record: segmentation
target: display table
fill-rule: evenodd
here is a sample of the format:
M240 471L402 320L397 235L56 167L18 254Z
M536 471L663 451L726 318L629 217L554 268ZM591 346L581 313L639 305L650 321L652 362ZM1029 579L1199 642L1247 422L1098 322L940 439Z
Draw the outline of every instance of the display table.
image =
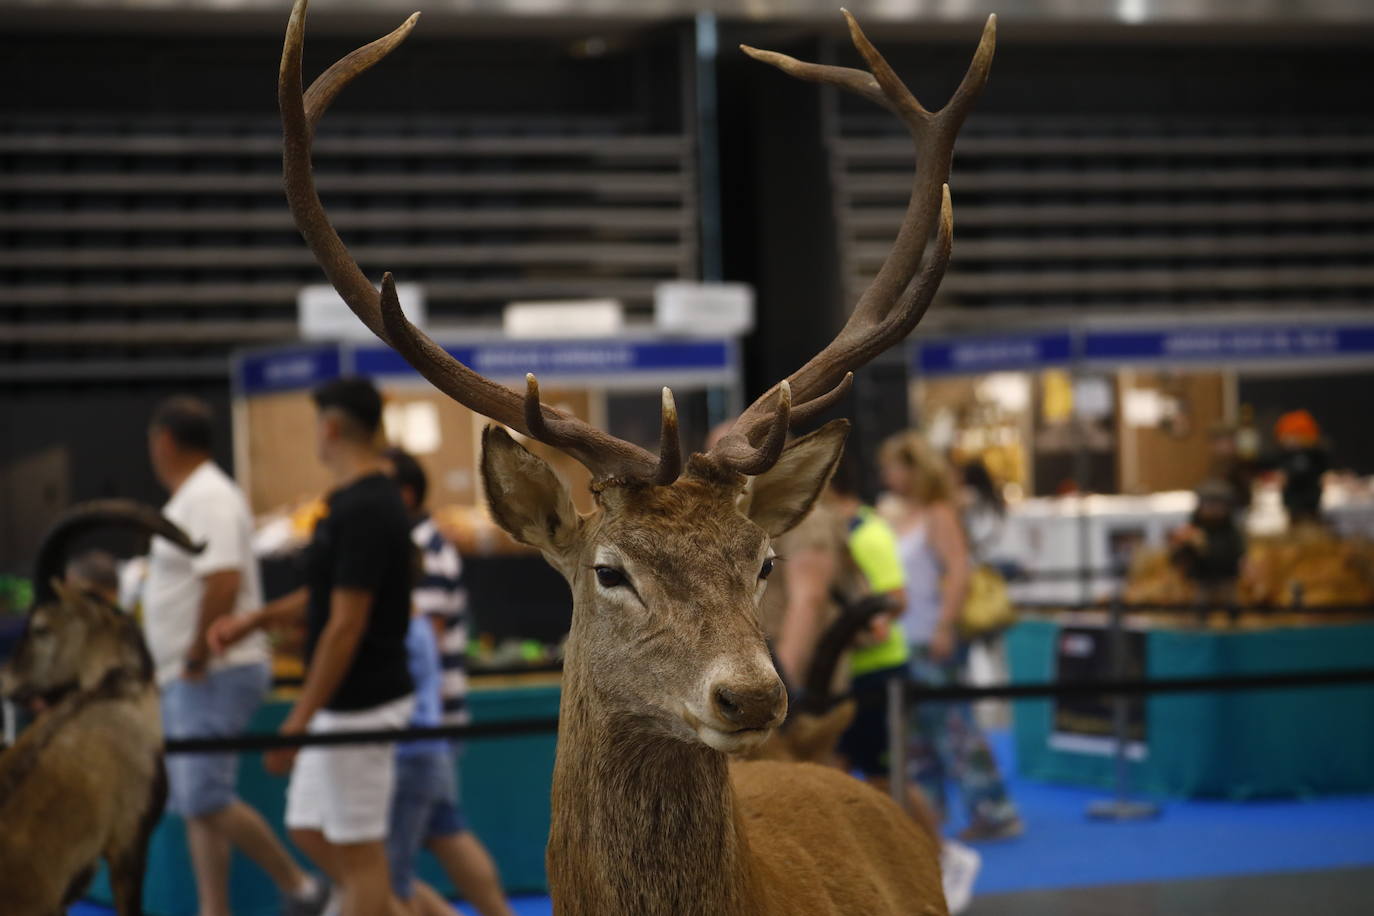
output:
M459 763L462 804L469 824L494 856L508 891L515 893L545 893L544 852L550 820L549 800L556 741L554 732L466 741ZM188 856L182 819L167 813L160 822L151 842L144 898L148 916L194 916L197 910L195 886ZM556 679L541 675L535 683L503 678L499 686L474 686L469 695L469 705L475 722L549 718L558 715L559 691ZM261 754L244 754L240 761L239 794L282 835L287 779L264 772ZM231 882L231 900L234 916L274 916L281 910L276 889L260 870L236 853ZM278 700L267 703L257 713L250 728L254 732L274 732L289 711L289 702ZM431 857L423 854L420 875L446 894L453 890ZM103 869L89 897L106 904L112 899Z
M1130 762L1131 790L1153 795L1239 799L1374 791L1374 684L1300 689L1284 688L1225 693L1170 694L1147 697L1143 704L1143 754ZM1200 677L1364 667L1374 656L1374 623L1252 629L1148 628L1138 631L1136 660L1150 678ZM1054 700L1026 700L1013 703L1018 767L1024 776L1052 781L1108 787L1113 784L1114 762L1106 749L1069 749L1074 742L1064 740L1064 722L1074 722ZM1011 677L1018 682L1055 681L1066 641L1083 642L1082 635L1095 626L1100 634L1105 614L1093 617L1024 620L1009 632L1006 642Z

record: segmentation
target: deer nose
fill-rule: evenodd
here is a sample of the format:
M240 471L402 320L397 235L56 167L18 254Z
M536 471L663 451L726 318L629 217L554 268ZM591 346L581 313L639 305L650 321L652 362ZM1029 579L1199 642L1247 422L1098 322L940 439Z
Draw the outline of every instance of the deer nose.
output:
M740 729L753 729L764 728L774 725L785 710L784 702L785 694L780 679L774 678L770 684L757 686L716 686L712 696L715 713L724 721Z

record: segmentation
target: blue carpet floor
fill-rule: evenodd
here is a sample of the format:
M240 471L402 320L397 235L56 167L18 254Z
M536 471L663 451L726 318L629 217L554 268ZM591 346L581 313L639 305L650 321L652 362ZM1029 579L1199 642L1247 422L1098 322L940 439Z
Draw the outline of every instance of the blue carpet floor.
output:
M1014 841L980 847L985 862L976 889L983 893L1342 867L1374 864L1374 796L1333 797L1304 801L1227 802L1221 801L1164 801L1159 819L1127 823L1095 822L1084 817L1088 803L1104 796L1101 791L1034 783L1012 776L1010 788L1027 824L1026 834ZM1008 772L1015 773L1009 734L993 734L994 749Z
M1156 820L1128 823L1093 822L1084 817L1088 803L1103 796L1100 791L1035 783L1012 776L1009 787L1027 825L1026 835L1010 842L982 846L983 867L975 890L981 893L1174 880L1190 878L1374 865L1374 796L1340 797L1306 801L1231 802L1195 801L1166 801ZM519 916L550 916L551 907L546 897L512 901ZM993 746L1007 773L1016 773L1009 734L993 733ZM80 916L103 916L111 911L102 907L78 906L69 911Z

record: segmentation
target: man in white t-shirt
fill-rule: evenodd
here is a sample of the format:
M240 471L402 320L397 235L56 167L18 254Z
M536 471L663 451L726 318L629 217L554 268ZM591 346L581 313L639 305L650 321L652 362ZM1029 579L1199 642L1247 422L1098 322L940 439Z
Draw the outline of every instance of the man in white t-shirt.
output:
M145 632L161 690L164 730L169 739L235 736L243 732L271 686L270 650L264 634L256 634L212 660L205 635L215 619L256 609L262 604L260 579L252 548L253 518L239 489L211 459L212 413L207 403L185 396L169 399L157 408L149 427L149 452L156 476L172 495L162 512L205 547L199 555L187 554L160 538L153 539L142 603ZM329 893L323 883L300 869L261 816L236 796L237 756L232 754L185 754L168 756L169 807L184 818L199 898L199 916L230 916L228 882L231 847L237 847L266 871L280 888L291 916L322 912Z

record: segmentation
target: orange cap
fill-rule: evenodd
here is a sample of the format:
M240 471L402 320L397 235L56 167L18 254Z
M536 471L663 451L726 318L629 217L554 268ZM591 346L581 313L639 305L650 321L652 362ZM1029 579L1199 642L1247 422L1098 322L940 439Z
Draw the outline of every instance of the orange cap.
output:
M1320 431L1318 425L1312 415L1305 410L1295 410L1282 415L1275 424L1274 431L1276 438L1281 439L1291 438L1303 440L1309 442L1316 442L1320 437Z

